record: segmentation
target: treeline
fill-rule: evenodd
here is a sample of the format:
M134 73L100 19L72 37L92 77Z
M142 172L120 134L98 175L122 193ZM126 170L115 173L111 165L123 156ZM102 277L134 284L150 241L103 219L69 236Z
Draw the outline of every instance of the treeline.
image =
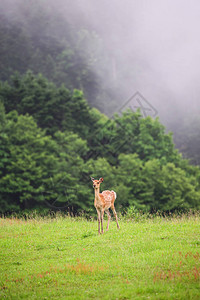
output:
M16 74L7 82L0 82L0 208L1 212L40 208L63 209L76 211L93 209L93 191L90 176L97 178L104 177L103 189L114 189L117 193L117 199L116 204L123 207L134 206L139 209L146 210L161 210L166 211L178 209L200 208L200 168L189 165L188 161L183 159L174 146L171 133L166 134L165 129L158 119L142 118L140 112L133 112L129 110L120 115L115 115L115 119L110 119L96 109L90 108L82 92L78 90L70 91L64 86L57 87L41 75L35 75L29 71L23 76Z

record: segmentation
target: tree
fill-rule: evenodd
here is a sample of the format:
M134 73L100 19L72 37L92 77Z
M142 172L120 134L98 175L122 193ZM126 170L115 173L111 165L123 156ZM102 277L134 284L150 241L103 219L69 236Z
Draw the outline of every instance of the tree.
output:
M163 166L159 176L156 177L155 195L156 203L155 208L166 211L174 210L187 209L191 207L196 208L200 208L200 195L199 184L197 180L192 177L188 177L185 171L179 168L176 168L173 163L168 163L167 165Z
M167 134L165 132L165 127L160 123L158 117L155 120L150 117L142 118L141 112L132 112L130 109L122 114L122 116L116 116L115 121L117 125L116 130L115 140L113 141L113 145L116 145L120 143L120 148L118 145L119 152L126 153L137 153L141 159L146 161L153 158L161 159L163 163L170 161L177 163L179 162L181 158L179 153L174 147L171 133Z
M200 206L200 186L197 178L193 176L189 176L184 170L176 166L172 163L168 163L163 166L160 160L156 159L146 161L142 160L135 154L121 154L119 158L119 165L116 171L116 181L118 184L116 187L117 194L119 195L119 203L123 206L134 206L138 209L150 211L155 210L170 211L183 209L187 209L192 207L198 209Z
M63 131L67 130L77 132L82 138L87 138L90 130L95 123L99 118L90 108L81 91L75 90L71 92L62 85L61 87L57 88L54 84L50 82L40 74L36 76L29 70L23 77L17 73L11 77L11 84L5 83L0 83L0 96L4 102L6 112L17 110L19 114L27 114L33 116L39 126L47 131L51 135L59 130Z
M79 209L85 207L84 201L81 201L80 196L82 192L79 192L80 180L82 173L84 163L79 154L84 155L87 150L86 142L85 142L75 134L66 132L65 133L57 132L54 139L50 136L45 135L44 131L38 128L32 117L28 116L19 116L14 110L6 116L6 123L4 127L1 131L0 140L1 138L0 157L1 164L0 167L0 203L1 211L23 209L39 207L61 208L70 206Z

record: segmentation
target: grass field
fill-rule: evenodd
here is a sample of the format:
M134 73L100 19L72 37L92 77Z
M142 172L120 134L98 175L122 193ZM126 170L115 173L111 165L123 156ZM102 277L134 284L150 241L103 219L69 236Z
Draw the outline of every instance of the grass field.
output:
M149 218L142 217L137 220L120 219L120 230L116 229L116 224L113 220L110 225L110 230L103 235L98 236L97 227L97 221L80 218L63 217L58 215L54 218L41 218L37 217L26 220L14 218L0 218L0 299L142 299L200 299L200 214L196 215L166 218L159 217Z

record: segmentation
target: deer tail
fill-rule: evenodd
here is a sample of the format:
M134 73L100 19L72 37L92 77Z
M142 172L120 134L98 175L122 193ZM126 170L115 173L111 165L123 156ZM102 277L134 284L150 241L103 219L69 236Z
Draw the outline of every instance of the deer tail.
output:
M114 194L116 200L117 196L116 192L112 190L112 191Z

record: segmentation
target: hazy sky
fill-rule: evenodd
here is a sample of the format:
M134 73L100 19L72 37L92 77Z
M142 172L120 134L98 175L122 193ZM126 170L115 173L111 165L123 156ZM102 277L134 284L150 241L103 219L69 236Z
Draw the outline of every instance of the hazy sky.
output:
M81 13L88 21L103 37L109 50L124 64L116 66L129 74L132 69L132 76L124 77L122 84L124 99L125 100L135 92L140 91L155 107L156 105L162 116L166 103L172 108L172 114L176 115L177 111L182 112L186 112L189 110L195 111L200 108L199 102L200 84L200 1L196 0L189 1L183 0L103 0L99 1L91 0L75 1L74 6L79 7Z
M148 86L146 90L144 85L144 92L151 92L156 95L159 95L159 88L164 89L167 93L171 93L173 104L173 99L181 104L184 99L183 105L188 106L192 99L193 105L198 104L199 81L200 69L200 2L196 1L167 1L147 1L141 1L142 5L138 6L138 14L136 17L136 36L135 41L138 56L148 62L149 69L142 75L142 79L139 83L142 89L143 85L142 81L147 83ZM156 86L154 91L153 87Z

